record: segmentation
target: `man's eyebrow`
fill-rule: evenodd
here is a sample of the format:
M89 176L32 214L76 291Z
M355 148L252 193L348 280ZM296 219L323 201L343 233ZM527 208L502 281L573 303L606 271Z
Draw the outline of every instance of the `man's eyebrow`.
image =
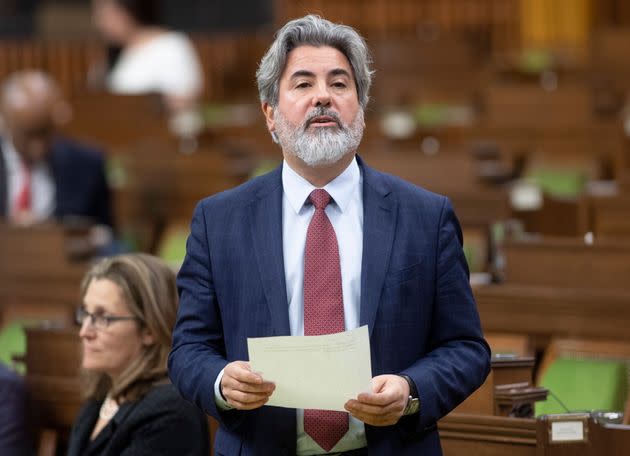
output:
M350 73L346 70L342 68L337 68L332 70L328 73L332 76L334 76L345 75L343 76L351 77Z
M301 77L313 77L316 75L312 72L307 70L297 70L291 75L290 79L295 79ZM346 70L342 68L335 68L328 72L329 76L337 76L341 75L351 77L350 73Z
M314 73L307 70L297 70L291 75L290 79L293 79L301 77L314 77L315 75Z

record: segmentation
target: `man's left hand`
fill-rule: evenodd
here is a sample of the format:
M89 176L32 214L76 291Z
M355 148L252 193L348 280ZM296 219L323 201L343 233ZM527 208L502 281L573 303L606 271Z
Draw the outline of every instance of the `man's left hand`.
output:
M360 393L356 399L352 399L346 402L345 408L351 415L367 424L375 426L386 426L395 424L402 416L410 393L407 381L402 377L395 375L382 375L372 378L372 393Z

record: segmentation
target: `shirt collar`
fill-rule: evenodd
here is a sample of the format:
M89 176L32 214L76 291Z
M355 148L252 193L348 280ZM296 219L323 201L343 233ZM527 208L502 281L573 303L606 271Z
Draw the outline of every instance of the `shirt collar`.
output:
M8 138L4 137L2 139L2 151L4 155L6 166L8 171L13 172L21 172L23 165L21 158L15 149L12 142Z
M323 187L330 195L335 204L339 209L343 213L352 199L354 193L360 189L361 176L359 167L355 156L348 167L337 177ZM292 208L299 214L312 191L317 188L293 170L286 161L283 162L282 175L283 190Z

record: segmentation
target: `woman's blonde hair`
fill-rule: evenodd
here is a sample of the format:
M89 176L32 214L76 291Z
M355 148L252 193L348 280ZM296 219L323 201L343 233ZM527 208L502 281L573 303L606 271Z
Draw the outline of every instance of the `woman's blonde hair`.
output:
M108 394L115 399L135 400L145 394L153 385L167 380L167 358L171 347L172 329L175 324L178 302L175 274L166 264L156 257L138 253L114 256L100 260L85 275L81 284L81 300L83 300L90 284L94 280L107 279L118 285L131 314L139 318L140 329L146 328L152 335L155 341L152 345L144 346L140 357L124 369L114 383L109 376L100 372L82 371L84 397L101 400Z

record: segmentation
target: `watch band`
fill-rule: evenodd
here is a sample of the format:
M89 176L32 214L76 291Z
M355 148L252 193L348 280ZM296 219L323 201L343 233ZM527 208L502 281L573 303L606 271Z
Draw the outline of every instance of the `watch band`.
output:
M416 386L412 379L408 376L404 374L397 374L406 380L409 386L409 394L407 402L404 410L403 411L403 416L411 415L419 412L420 406L420 402Z
M412 398L419 398L416 386L412 379L409 376L405 374L396 374L399 376L405 379L407 382L409 386L409 393Z

